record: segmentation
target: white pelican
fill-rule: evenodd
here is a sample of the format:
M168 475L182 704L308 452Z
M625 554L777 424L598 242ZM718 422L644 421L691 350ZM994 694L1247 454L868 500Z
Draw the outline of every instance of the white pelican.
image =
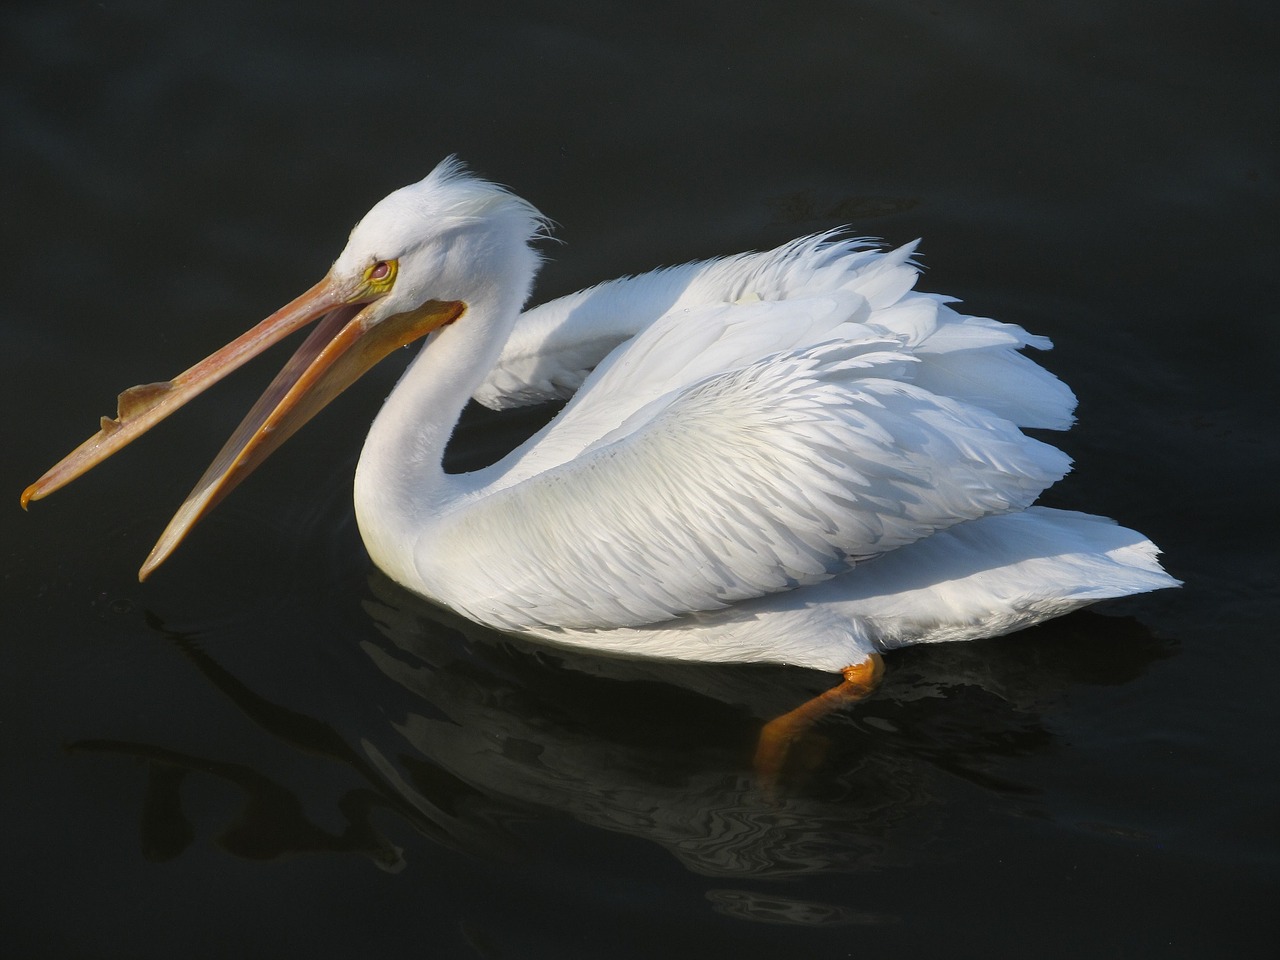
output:
M86 471L262 349L312 320L319 323L247 416L174 517L140 571L142 579L166 559L194 524L290 434L394 347L428 338L372 425L356 471L354 497L360 531L373 561L403 586L498 630L614 654L706 661L769 661L843 673L844 682L765 728L758 760L776 769L790 741L825 710L869 694L882 670L880 653L902 645L1003 635L1098 600L1173 586L1149 540L1104 518L1032 506L1039 494L1069 470L1069 457L1018 428L1068 428L1075 401L1068 387L1018 351L1051 345L1016 326L959 314L945 297L916 292L913 244L887 252L829 234L801 238L772 251L697 263L613 281L521 313L540 260L531 246L547 225L535 208L506 189L472 176L453 158L370 209L321 283L173 381L131 388L120 395L118 416L22 494L24 507ZM442 452L469 397L500 408L574 394L550 425L495 465L463 476L443 473Z

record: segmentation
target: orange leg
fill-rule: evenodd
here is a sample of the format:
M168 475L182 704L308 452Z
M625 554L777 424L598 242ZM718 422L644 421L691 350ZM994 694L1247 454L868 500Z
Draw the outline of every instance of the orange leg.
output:
M762 784L769 788L776 786L792 747L811 729L816 722L829 713L865 698L878 686L884 670L881 655L871 652L863 661L846 667L841 671L844 678L842 683L822 693L787 713L765 724L760 733L754 759L754 768Z

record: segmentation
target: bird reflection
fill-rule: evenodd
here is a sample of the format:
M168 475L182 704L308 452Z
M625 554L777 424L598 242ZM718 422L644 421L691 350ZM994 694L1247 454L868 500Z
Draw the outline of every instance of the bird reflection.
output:
M355 772L360 783L336 800L339 829L326 829L308 817L318 801L285 785L250 760L211 759L164 746L95 738L71 744L72 752L124 755L144 761L149 781L140 827L145 854L158 861L179 856L197 836L182 807L193 777L215 778L243 792L244 805L216 839L222 849L260 861L300 853L358 853L388 871L403 868L407 854L379 830L400 820L433 843L498 857L518 851L519 823L568 816L589 827L642 838L665 849L689 870L711 877L756 880L910 863L935 834L948 800L975 788L1001 798L1013 813L1035 802L1035 784L1018 782L1018 759L1054 750L1055 738L1041 716L1047 706L1079 684L1123 684L1171 650L1132 621L1083 612L1035 630L1036 637L898 650L886 684L859 708L826 718L802 752L807 760L777 792L760 789L749 763L760 723L823 688L827 676L785 668L653 662L580 656L502 637L439 610L374 573L365 602L369 628L332 641L360 646L372 668L360 688L376 691L376 723L311 717L260 696L194 642L152 622L208 681L270 738ZM865 916L733 887L707 893L717 911L775 922L871 922Z
M148 762L148 787L141 819L142 854L152 861L172 860L189 846L196 834L182 807L180 789L190 773L196 771L225 781L239 788L248 797L244 809L231 825L217 837L218 845L229 852L249 860L272 860L287 854L360 852L388 871L398 871L404 864L402 853L373 827L369 816L374 808L397 806L375 790L351 790L337 802L348 828L339 834L320 828L305 815L303 801L293 792L245 764L219 762L167 749L122 741L88 740L69 745L70 750L125 754Z

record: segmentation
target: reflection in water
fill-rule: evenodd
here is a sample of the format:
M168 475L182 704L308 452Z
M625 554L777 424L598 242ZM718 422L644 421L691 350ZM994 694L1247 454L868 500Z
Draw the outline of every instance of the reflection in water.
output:
M340 835L324 830L307 818L298 795L246 765L214 761L156 747L111 740L86 740L71 745L70 750L123 754L148 761L148 787L141 819L141 840L144 857L159 862L177 857L194 840L194 829L183 811L180 788L192 770L226 781L241 789L248 799L242 812L217 839L218 845L232 854L253 860L270 860L293 853L363 853L384 869L396 871L404 866L403 854L372 826L369 815L375 807L397 806L373 790L352 790L339 800L338 807L348 827Z
M361 646L382 672L417 698L425 709L408 713L393 726L417 754L488 796L502 798L519 817L537 811L567 813L582 823L658 843L693 871L704 875L760 878L893 862L892 830L929 796L892 757L868 754L854 761L856 783L833 803L804 790L767 797L757 786L748 766L758 720L812 695L813 690L784 671L611 659L540 649L490 634L407 595L379 576L373 583L379 599L367 605L387 643L366 640ZM433 626L428 618L447 621L471 641L459 646L457 633ZM826 676L799 674L798 678L820 688ZM383 760L383 775L395 775Z
M586 825L655 842L695 873L742 882L911 863L931 837L957 788L986 791L1017 807L1034 802L1035 788L1016 780L1016 758L1041 754L1055 743L1039 716L1045 705L1075 683L1123 683L1167 651L1132 622L1083 612L1035 630L1030 638L907 649L892 654L884 687L857 709L825 720L809 742L806 774L779 793L761 791L749 768L759 724L827 686L827 676L776 667L645 662L578 655L501 637L435 608L374 573L366 609L373 623L356 641L376 669L379 726L345 730L264 699L186 638L169 635L190 662L264 732L299 751L343 764L363 781L336 801L342 828L326 830L307 816L317 803L244 763L207 759L160 746L104 740L80 740L70 750L127 755L145 761L149 780L142 816L143 853L155 861L176 857L196 835L183 809L183 788L195 773L231 784L247 797L242 810L216 840L226 851L254 860L294 853L358 852L388 871L404 867L405 854L373 825L376 811L390 811L433 842L494 857L511 855L522 822L568 816ZM886 923L892 917L731 886L707 891L710 907L725 915L768 922L812 925Z

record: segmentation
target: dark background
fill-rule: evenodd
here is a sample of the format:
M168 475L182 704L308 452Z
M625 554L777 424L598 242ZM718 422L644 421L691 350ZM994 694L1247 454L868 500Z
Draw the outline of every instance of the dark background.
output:
M591 957L712 956L1273 957L1277 947L1277 605L1276 22L1270 3L1009 2L553 3L106 2L7 3L0 17L4 291L0 325L3 404L3 638L0 642L0 950L8 957ZM222 507L148 584L134 574L163 524L283 357L277 351L54 499L19 512L18 492L90 432L124 386L171 377L318 279L366 207L455 151L485 176L509 184L559 223L537 296L660 265L766 246L840 224L897 243L923 236L924 287L1055 340L1044 361L1080 394L1079 425L1059 441L1078 465L1044 502L1113 516L1153 537L1185 588L1109 604L1008 639L897 653L875 698L823 725L808 775L770 802L750 778L750 745L761 720L824 687L829 677L774 668L646 667L554 655L449 620L390 585L366 560L352 518L349 483L365 428L404 360L392 361L303 432ZM535 425L538 415L467 418L450 462L457 468L495 455Z

